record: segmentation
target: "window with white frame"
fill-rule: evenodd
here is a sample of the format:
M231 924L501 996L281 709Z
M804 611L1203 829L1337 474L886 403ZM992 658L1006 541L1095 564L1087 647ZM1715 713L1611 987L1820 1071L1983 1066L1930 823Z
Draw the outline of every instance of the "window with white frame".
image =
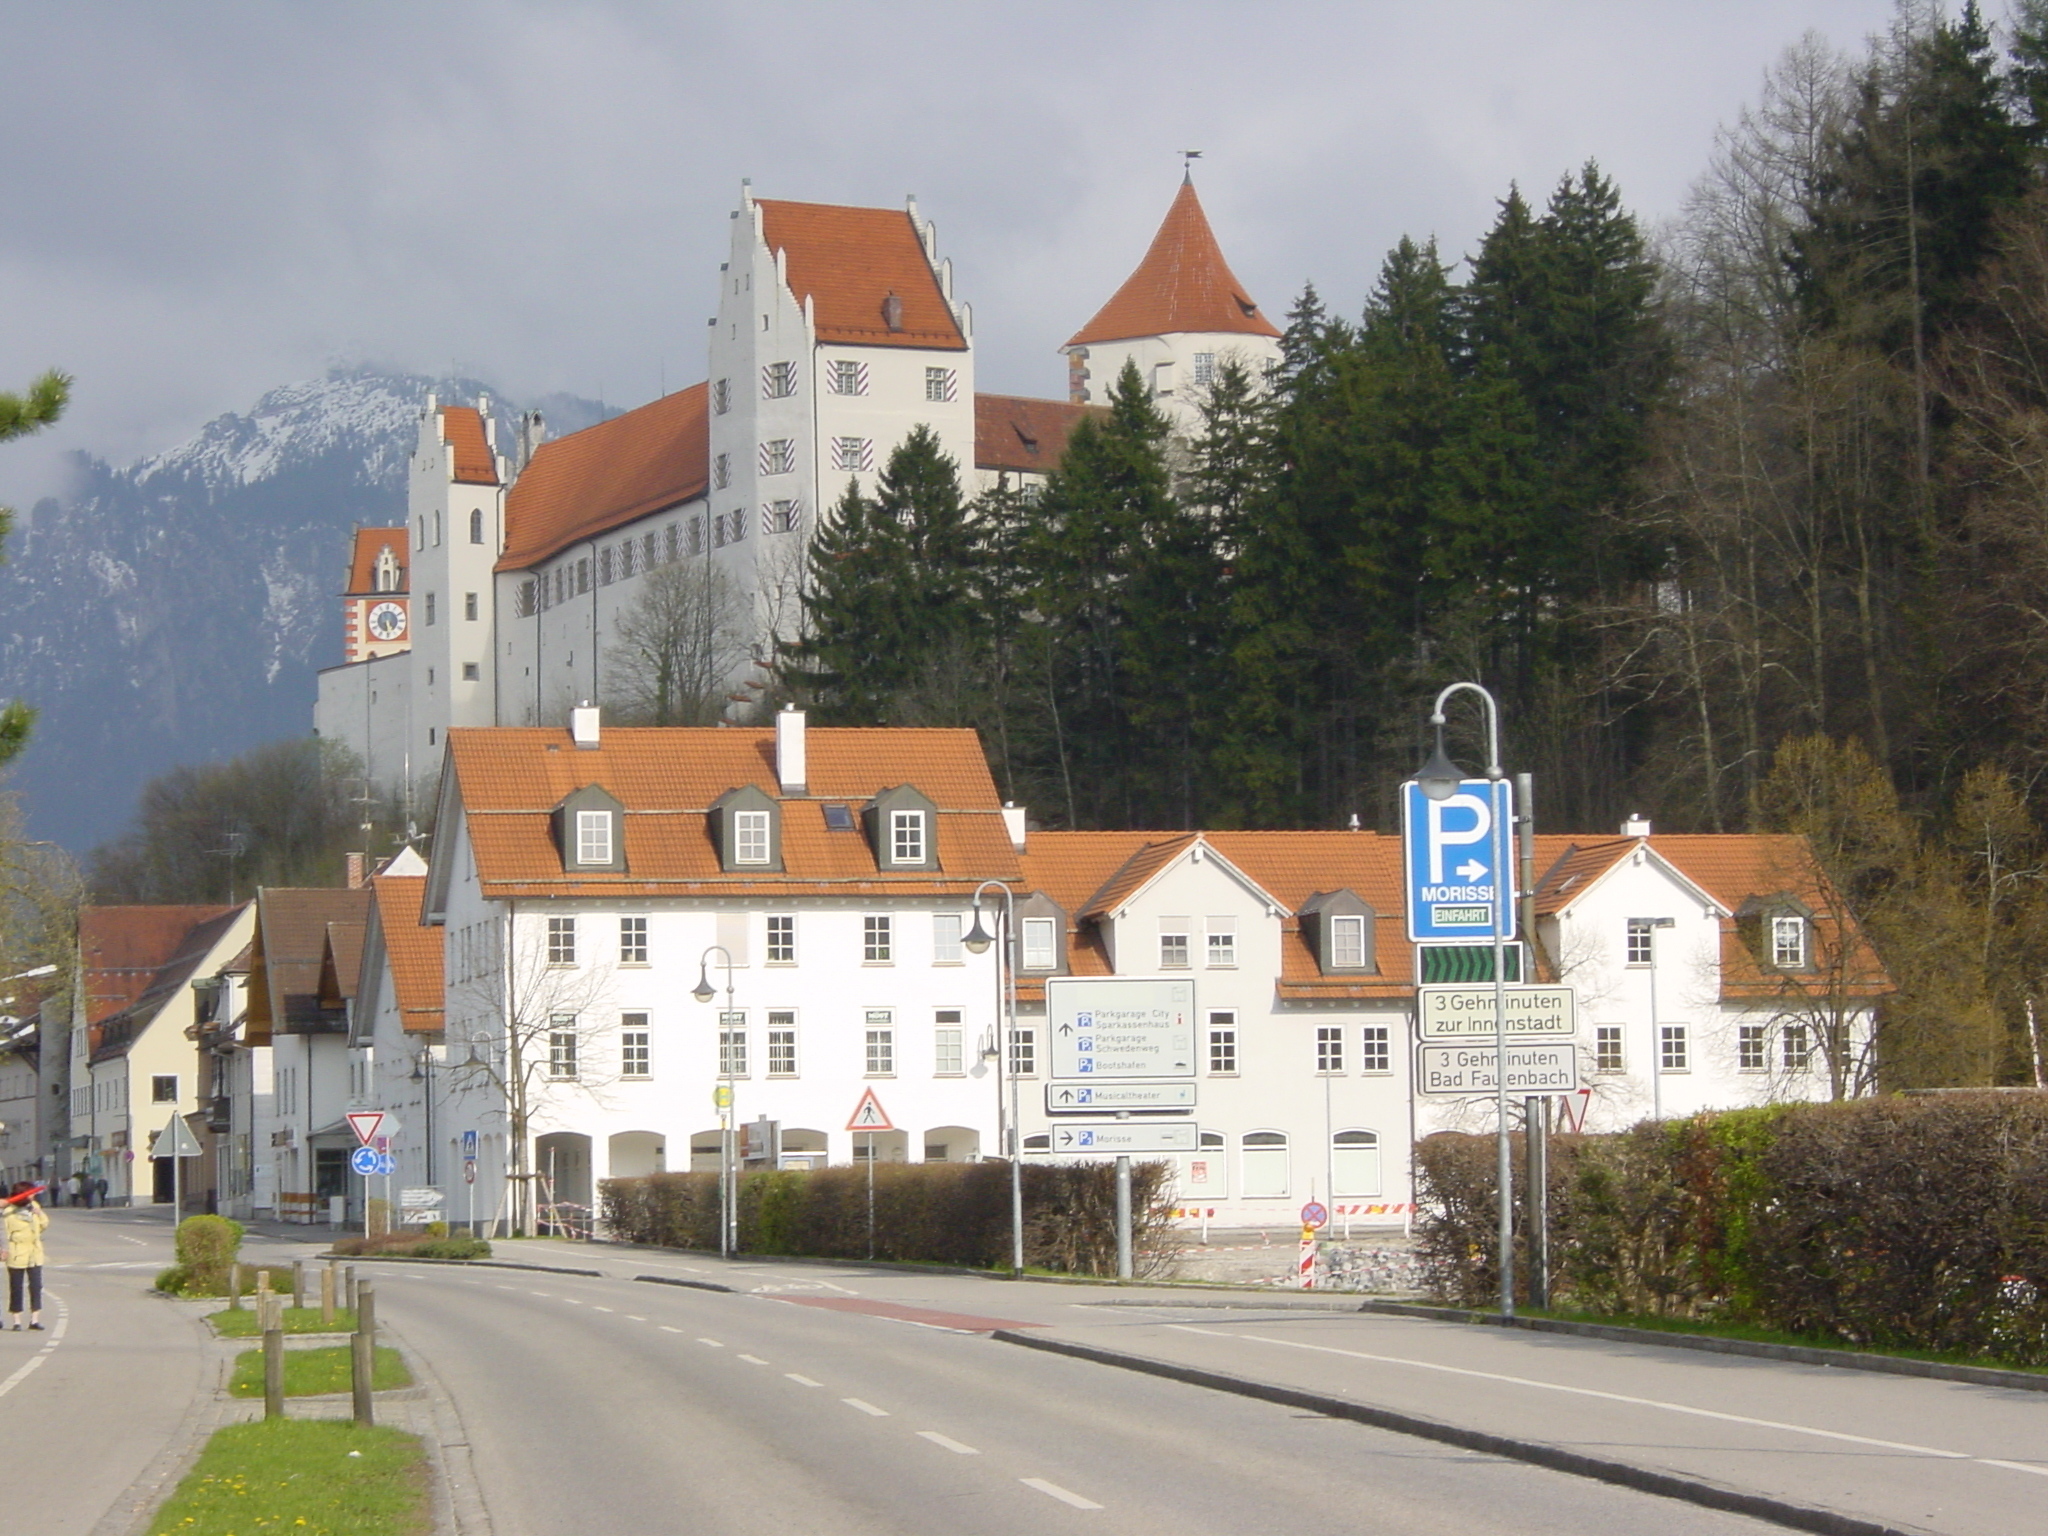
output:
M771 535L795 532L801 521L801 502L795 499L781 499L764 504L762 508L763 533Z
M1760 1072L1768 1070L1768 1025L1760 1023L1745 1023L1738 1026L1738 1070L1746 1072Z
M949 402L956 399L958 387L957 374L954 369L939 367L926 367L925 372L927 402Z
M1595 1071L1606 1073L1617 1073L1625 1070L1623 1025L1607 1024L1595 1026Z
M622 965L644 965L648 963L648 919L643 916L620 917L619 924L619 958Z
M605 810L583 810L576 813L578 862L587 865L609 864L613 860L612 814Z
M1036 1031L1031 1028L1017 1028L1009 1032L1009 1072L1015 1077L1028 1077L1036 1075Z
M868 915L863 918L863 958L865 963L879 964L893 962L893 921L889 915Z
M1164 917L1160 919L1159 962L1161 969L1184 969L1190 966L1190 920L1185 917Z
M425 594L425 622L427 626L433 626L436 621L436 594L430 591Z
M1661 1024L1658 1029L1660 1048L1660 1070L1668 1072L1689 1071L1689 1054L1687 1028L1684 1024Z
M933 917L933 960L935 964L959 964L964 962L965 952L963 943L962 918L959 913L935 913Z
M621 1077L628 1079L645 1079L651 1076L650 1036L647 1013L626 1013L621 1016Z
M759 471L763 476L792 473L796 466L796 447L794 439L785 438L765 441L759 447Z
M1627 919L1626 932L1626 963L1632 966L1646 966L1655 962L1655 928L1649 919Z
M739 810L734 812L734 863L742 865L767 865L771 860L771 812L764 810Z
M547 957L549 965L570 966L576 964L576 929L577 919L573 916L552 916L547 919Z
M1787 1072L1804 1072L1810 1070L1812 1053L1811 1038L1808 1025L1803 1021L1786 1021L1781 1027L1782 1065Z
M934 1074L938 1076L959 1076L964 1074L964 1036L962 1011L957 1009L940 1009L935 1011L934 1058Z
M766 919L766 962L770 964L793 964L795 960L795 915L769 915Z
M828 365L827 382L831 393L848 396L867 395L869 387L869 369L866 363L838 358Z
M1288 1139L1284 1133L1276 1131L1254 1131L1243 1134L1240 1141L1241 1191L1246 1198L1284 1198L1289 1192Z
M1055 968L1057 961L1055 921L1049 918L1027 917L1021 921L1022 943L1021 969L1030 970L1050 970Z
M464 616L466 621L477 621L479 614L479 598L476 592L465 593L464 602Z
M897 810L890 813L891 844L891 863L898 865L915 865L925 862L926 834L924 813L920 810Z
M1211 1076L1235 1076L1238 1071L1238 1046L1237 1017L1234 1011L1213 1010L1208 1014L1207 1035L1207 1051L1208 1071Z
M872 472L875 462L873 439L859 436L835 436L832 441L832 468L847 473Z
M1316 1071L1324 1075L1340 1073L1344 1070L1344 1030L1342 1026L1318 1026L1316 1030Z
M1771 923L1772 966L1782 970L1803 970L1807 964L1807 925L1804 918L1795 914L1773 916Z
M1206 933L1206 965L1212 968L1227 968L1236 966L1236 923L1234 917L1212 917L1207 920Z
M1331 968L1362 968L1365 963L1365 944L1364 917L1360 915L1334 915L1330 918Z
M884 1009L866 1010L864 1044L865 1074L870 1077L894 1075L895 1069L893 1011Z
M771 1010L767 1016L767 1076L788 1078L798 1076L797 1033L796 1013L792 1010Z
M576 1019L574 1015L557 1014L552 1016L549 1037L549 1076L554 1079L564 1080L575 1079L578 1075Z
M1387 1073L1391 1071L1391 1037L1389 1026L1368 1024L1361 1027L1361 1047L1360 1070L1365 1073Z
M719 1072L721 1076L744 1077L748 1071L748 1035L745 1011L721 1012L718 1040Z
M1215 354L1211 352L1197 352L1192 355L1192 382L1197 386L1208 386L1213 384L1215 376Z
M1378 1196L1382 1191L1379 1136L1370 1130L1347 1129L1336 1132L1332 1137L1331 1158L1332 1195L1338 1199Z
M785 398L793 396L796 391L796 365L789 361L779 361L765 364L761 370L762 384L762 394L764 398Z

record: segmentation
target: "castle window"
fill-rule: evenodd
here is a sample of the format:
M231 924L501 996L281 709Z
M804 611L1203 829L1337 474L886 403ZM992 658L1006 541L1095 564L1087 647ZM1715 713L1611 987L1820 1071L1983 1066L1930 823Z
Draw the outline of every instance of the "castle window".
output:
M714 489L726 489L730 483L730 457L728 453L722 452L714 456L712 477Z
M478 617L479 607L478 593L471 592L465 594L464 607L464 616L466 621L476 621Z
M867 364L851 360L835 360L830 365L827 377L830 390L836 394L850 396L865 396L869 391L869 372Z
M874 467L874 455L872 439L854 436L842 436L833 438L833 467L837 470L850 473L872 471Z
M462 678L466 681L480 681L480 663L471 662L462 664Z
M763 531L768 534L786 533L795 531L800 520L800 503L794 499L774 501L763 506Z
M763 398L784 398L793 397L796 391L796 365L788 360L764 364L761 373Z
M1213 384L1215 375L1215 353L1199 352L1192 355L1192 383L1197 386L1208 386Z
M521 580L516 590L515 607L515 616L521 618L532 617L536 610L537 584L532 578Z
M627 537L618 547L618 570L619 580L631 579L635 574L637 547L636 540Z
M432 627L436 622L436 595L429 591L425 596L425 624Z
M731 402L729 379L719 379L714 382L711 390L713 410L718 414L724 414L729 411Z
M576 591L578 595L587 594L591 589L591 562L589 557L580 557L576 563Z
M795 443L793 439L778 439L762 442L759 452L759 469L762 476L789 473L796 469Z
M483 513L481 509L473 509L470 515L470 543L480 545L484 543Z
M951 402L957 399L958 382L956 369L929 366L925 371L926 397L927 402Z
M598 551L598 577L600 585L611 585L615 578L614 546L606 545Z
M688 524L687 551L689 555L694 556L703 553L704 537L703 519L693 517ZM677 558L673 539L671 545L671 559ZM675 525L671 525L671 534L675 532Z

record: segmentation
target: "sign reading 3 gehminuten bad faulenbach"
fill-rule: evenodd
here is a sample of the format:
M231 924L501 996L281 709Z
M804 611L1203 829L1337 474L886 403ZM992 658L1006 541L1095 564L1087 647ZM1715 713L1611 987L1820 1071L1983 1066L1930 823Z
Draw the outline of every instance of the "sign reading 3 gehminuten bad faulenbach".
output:
M1417 1092L1423 1096L1454 1097L1495 1094L1499 1090L1498 1071L1499 1052L1493 1044L1453 1044L1425 1042L1417 1046L1416 1063ZM1577 1091L1578 1085L1578 1052L1574 1042L1510 1042L1506 1049L1507 1072L1506 1091L1511 1096L1542 1095Z
M1045 985L1052 1079L1091 1082L1109 1080L1192 1079L1195 1074L1195 1016L1192 980L1052 978Z
M1491 984L1422 986L1417 989L1417 1033L1421 1040L1470 1040L1491 1043L1500 1027L1513 1043L1531 1040L1549 1041L1576 1037L1575 992L1564 986L1507 986L1500 995L1504 1008L1497 1023L1495 990Z

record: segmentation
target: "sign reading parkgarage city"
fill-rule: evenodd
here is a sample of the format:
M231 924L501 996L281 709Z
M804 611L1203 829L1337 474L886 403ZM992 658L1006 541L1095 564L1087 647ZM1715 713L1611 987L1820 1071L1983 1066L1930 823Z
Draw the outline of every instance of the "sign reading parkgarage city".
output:
M1492 1043L1455 1044L1425 1042L1416 1047L1416 1085L1418 1094L1429 1097L1462 1097L1497 1094L1500 1087L1498 1072L1499 1053ZM1506 1090L1511 1097L1575 1092L1578 1088L1578 1054L1575 1042L1509 1043L1506 1050L1507 1069Z
M1195 1077L1195 1016L1192 981L1136 978L1050 978L1045 984L1051 1079L1082 1082L1181 1079Z
M1497 1034L1496 995L1492 984L1440 985L1418 987L1417 1032L1421 1040L1468 1040L1491 1044ZM1505 986L1500 997L1505 1009L1501 1022L1511 1042L1550 1041L1576 1038L1577 1028L1574 991L1568 986Z

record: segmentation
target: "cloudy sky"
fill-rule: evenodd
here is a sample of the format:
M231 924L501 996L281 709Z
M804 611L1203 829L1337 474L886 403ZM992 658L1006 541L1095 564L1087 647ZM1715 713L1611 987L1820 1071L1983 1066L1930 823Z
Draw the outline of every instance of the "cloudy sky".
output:
M0 97L7 105L0 192L0 388L54 363L78 376L76 409L57 430L0 456L0 499L23 504L56 485L58 452L78 447L119 462L176 443L210 417L339 362L470 373L518 398L563 389L630 406L703 376L704 325L741 177L765 196L891 206L915 191L975 311L981 388L1056 395L1065 382L1056 350L1134 265L1173 194L1183 149L1203 149L1197 185L1237 274L1274 316L1311 279L1335 307L1354 312L1385 249L1404 233L1437 236L1448 254L1470 251L1510 181L1542 194L1565 171L1595 157L1646 221L1669 216L1772 60L1809 27L1848 47L1888 21L1891 0L1357 0L1342 3L1104 0L792 3L784 0L347 0L341 4L0 0Z

